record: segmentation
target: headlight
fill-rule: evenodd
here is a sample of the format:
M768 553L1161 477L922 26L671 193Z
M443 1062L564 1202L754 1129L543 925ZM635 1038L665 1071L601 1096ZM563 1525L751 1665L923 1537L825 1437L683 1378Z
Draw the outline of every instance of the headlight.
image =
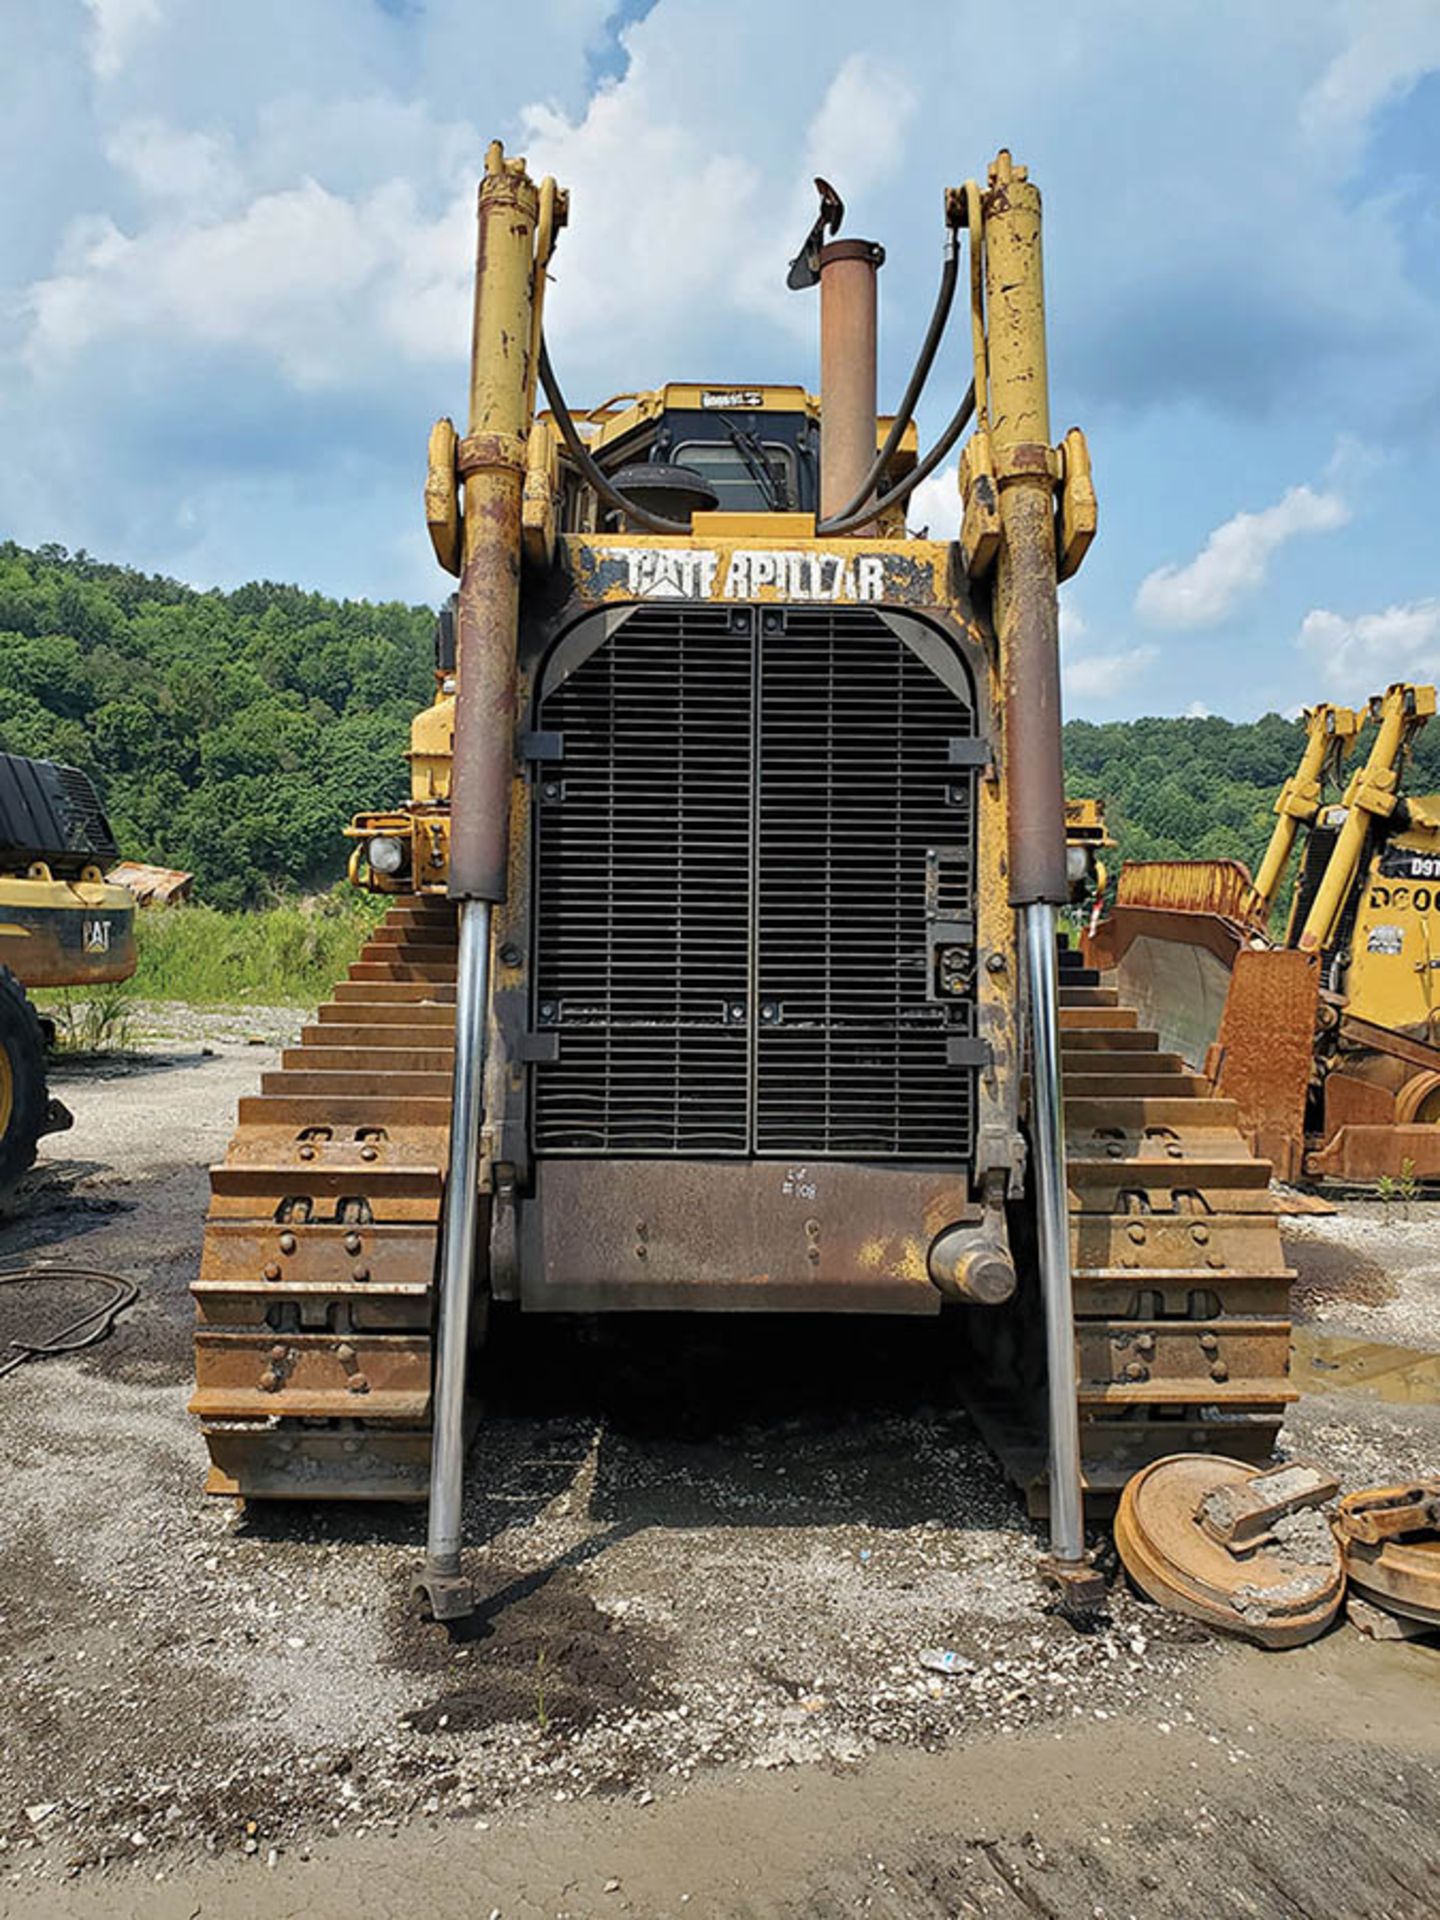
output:
M1066 866L1067 880L1072 888L1082 884L1088 876L1090 860L1089 850L1085 846L1071 845L1066 849Z
M367 859L372 872L386 876L396 874L405 863L406 853L404 845L398 838L387 836L377 836L370 839L367 850Z

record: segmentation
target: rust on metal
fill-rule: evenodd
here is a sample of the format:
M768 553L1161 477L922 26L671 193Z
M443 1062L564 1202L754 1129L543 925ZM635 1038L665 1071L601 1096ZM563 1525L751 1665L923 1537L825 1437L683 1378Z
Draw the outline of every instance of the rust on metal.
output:
M824 1160L812 1163L590 1160L559 1158L537 1162L534 1201L523 1210L522 1302L526 1308L572 1311L673 1307L707 1310L811 1310L937 1314L942 1300L927 1268L930 1244L956 1221L981 1226L982 1210L968 1200L966 1180L949 1169L931 1172Z
M264 1092L240 1102L239 1124L224 1161L211 1170L212 1199L194 1294L197 1312L195 1413L199 1416L212 1463L207 1490L251 1499L287 1497L418 1498L427 1486L433 1271L449 1139L448 1084L434 1097L417 1096L416 1087L441 1076L411 1070L449 1053L454 994L437 976L451 975L456 912L443 899L401 899L366 944L347 999L343 982L276 1073L263 1076ZM380 954L394 955L401 979L371 980L366 971Z
M1305 1144L1306 1103L1314 1070L1314 1046L1320 994L1320 969L1317 957L1296 951L1244 949L1237 954L1217 1040L1216 1093L1237 1102L1241 1128L1257 1153L1273 1161L1277 1176L1288 1183L1301 1175Z
M864 239L831 241L819 251L821 402L820 513L822 520L843 512L858 491L875 459L877 426L877 275L884 258L883 249Z
M457 645L451 816L449 896L496 902L505 894L516 705L516 660L523 497L533 352L534 234L540 208L539 191L525 174L523 162L506 161L497 143L489 150L478 199L477 261L468 430L456 453L463 491L462 562L456 609ZM509 362L516 353L526 356L521 379L514 378Z
M1197 860L1125 861L1117 878L1116 907L1153 908L1169 911L1214 915L1243 925L1248 923L1247 901L1252 887L1251 875L1243 863L1230 859L1205 859Z
M182 904L189 899L193 883L193 874L126 859L109 868L105 877L108 883L125 887L140 906L169 906Z
M1291 1273L1281 1247L1268 1161L1257 1158L1240 1130L1237 1104L1211 1096L1175 1053L1164 1052L1106 976L1083 970L1076 955L1061 971L1061 1011L1072 1258L1085 1472L1093 1496L1120 1489L1133 1471L1177 1442L1266 1457L1286 1405L1297 1397L1289 1382Z
M1268 1648L1295 1647L1317 1636L1334 1618L1343 1596L1345 1577L1338 1545L1319 1506L1333 1484L1323 1473L1288 1466L1261 1473L1243 1461L1211 1454L1177 1454L1144 1467L1124 1488L1115 1520L1115 1541L1129 1576L1157 1604Z
M1371 1604L1405 1620L1433 1628L1440 1627L1440 1480L1429 1479L1352 1493L1340 1501L1335 1522L1352 1590Z

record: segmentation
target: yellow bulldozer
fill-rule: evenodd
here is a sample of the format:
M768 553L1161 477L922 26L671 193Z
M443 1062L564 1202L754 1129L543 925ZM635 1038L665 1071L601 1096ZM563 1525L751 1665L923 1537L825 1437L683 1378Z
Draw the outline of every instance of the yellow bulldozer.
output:
M26 989L87 986L126 979L135 971L134 898L125 888L106 882L105 869L119 852L91 781L77 768L0 752L0 1200L9 1195L34 1162L40 1137L71 1126L69 1111L47 1091L46 1048L54 1026L38 1013Z
M1218 1095L1236 1100L1246 1135L1285 1179L1425 1182L1440 1179L1440 795L1404 791L1414 740L1436 710L1435 687L1397 682L1359 711L1325 702L1306 711L1302 761L1278 794L1271 840L1256 875L1233 860L1129 862L1119 871L1113 906L1091 933L1086 950L1093 964L1113 970L1124 996ZM1284 933L1272 941L1269 926L1293 864L1294 887ZM1375 728L1364 761L1341 783L1367 725Z
M819 288L820 392L757 380L674 383L575 412L550 361L541 312L568 197L494 145L481 184L468 423L432 431L424 507L437 559L459 588L439 623L436 700L413 724L409 804L354 821L352 875L394 903L344 981L241 1112L213 1192L197 1283L196 1395L214 1493L251 1499L429 1497L425 1590L437 1616L464 1610L461 1485L489 1302L543 1315L665 1311L905 1314L967 1322L977 1351L975 1407L1051 1526L1049 1569L1072 1599L1095 1590L1084 1552L1083 1503L1177 1446L1267 1457L1287 1399L1288 1286L1265 1164L1248 1150L1232 1103L1210 1097L1056 931L1094 849L1065 843L1056 584L1079 567L1096 528L1096 498L1083 434L1051 434L1037 189L1009 154L943 198L943 264L933 314L895 414L876 415L879 244L837 235L844 209L831 187L788 275L797 295ZM970 379L933 444L921 452L912 416L946 331L967 258ZM908 532L906 505L962 439L958 541Z

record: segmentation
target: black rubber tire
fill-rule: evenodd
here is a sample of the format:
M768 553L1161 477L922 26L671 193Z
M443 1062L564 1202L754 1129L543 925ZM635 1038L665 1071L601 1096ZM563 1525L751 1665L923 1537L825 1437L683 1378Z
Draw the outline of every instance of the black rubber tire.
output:
M11 1089L10 1111L0 1139L0 1197L8 1194L35 1161L39 1137L44 1130L47 1112L47 1092L44 1040L40 1020L22 985L8 969L0 965L0 1047L9 1070Z

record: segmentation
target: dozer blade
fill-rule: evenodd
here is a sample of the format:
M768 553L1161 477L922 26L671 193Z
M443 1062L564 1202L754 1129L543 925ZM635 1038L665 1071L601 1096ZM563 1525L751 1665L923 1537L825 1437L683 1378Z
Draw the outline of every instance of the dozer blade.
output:
M454 1015L454 913L446 902L417 898L392 909L328 1004L239 1110L239 1123L224 1160L211 1170L211 1201L197 1282L196 1387L190 1410L199 1416L212 1462L206 1491L239 1498L423 1499L428 1485L435 1257L448 1154Z

